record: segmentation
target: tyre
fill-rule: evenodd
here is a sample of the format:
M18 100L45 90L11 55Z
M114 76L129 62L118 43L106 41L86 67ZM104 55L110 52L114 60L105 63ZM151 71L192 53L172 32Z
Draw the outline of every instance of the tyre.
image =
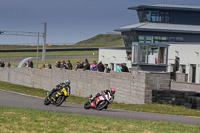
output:
M58 106L60 106L65 100L65 96L59 96L56 101L55 105Z
M84 104L84 108L86 109L90 109L91 107L89 100L88 102Z
M105 108L108 104L108 102L106 101L100 101L100 103L98 104L96 109L99 110L101 110Z
M44 101L44 105L49 105L51 102L47 96Z

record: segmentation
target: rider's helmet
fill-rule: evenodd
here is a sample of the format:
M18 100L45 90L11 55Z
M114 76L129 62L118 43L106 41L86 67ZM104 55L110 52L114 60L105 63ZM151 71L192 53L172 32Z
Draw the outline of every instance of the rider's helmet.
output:
M115 94L116 90L115 88L111 88L111 93L114 94Z
M70 83L70 80L66 80L64 81L65 85L70 85L71 81Z

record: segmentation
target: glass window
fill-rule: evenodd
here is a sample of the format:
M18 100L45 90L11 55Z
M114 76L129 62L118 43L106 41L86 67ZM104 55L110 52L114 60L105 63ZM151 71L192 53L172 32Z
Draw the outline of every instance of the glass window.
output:
M147 51L147 46L140 46L139 52L140 56L139 54L139 59L140 63L147 63L147 57L146 59Z
M139 20L141 22L147 21L147 17L146 19L147 15L146 17L146 12L143 10L139 10L137 11Z
M138 38L140 43L145 43L145 36L143 36L139 35Z
M152 11L151 14L151 20L152 22L156 22L159 21L159 11Z
M175 42L176 38L174 37L169 37L169 42Z
M148 58L148 63L151 64L158 64L158 46L149 46L148 49L148 56L147 54Z
M150 11L148 10L144 13L146 13L146 20L150 22L162 22L169 23L169 12L163 11Z
M152 43L152 36L146 36L145 44L146 43Z
M166 64L166 63L167 59L166 61L167 55L166 50L168 49L165 47L160 47L159 54L160 55L159 62L161 64Z
M183 37L176 37L176 42L183 42Z
M164 36L163 35L161 39L162 41L163 42L168 42L168 37Z
M151 11L146 11L146 15L147 21L151 21Z
M161 36L154 36L154 43L158 43L161 42Z

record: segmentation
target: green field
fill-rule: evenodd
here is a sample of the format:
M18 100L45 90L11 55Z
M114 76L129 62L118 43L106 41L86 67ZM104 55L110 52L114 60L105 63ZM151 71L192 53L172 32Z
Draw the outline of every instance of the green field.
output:
M128 110L132 111L145 112L155 113L166 114L178 115L189 116L200 117L200 110L189 109L184 107L167 105L168 104L141 104L143 105L135 104L128 104L116 103L114 102L113 104L109 105L109 108L118 109ZM18 92L34 96L39 97L46 97L46 91L42 89L37 89L23 86L19 85L12 84L5 82L1 82L0 80L0 88L6 90ZM70 96L66 101L71 103L75 103L82 104L86 103L88 99L74 96Z
M114 133L122 132L139 133L162 133L160 132L167 133L199 133L200 129L200 125L194 125L180 124L165 122L151 122L147 121L127 120L112 118L106 118L89 116L85 116L73 114L66 114L51 112L43 111L39 111L28 109L24 109L10 108L0 107L0 132L3 133L60 133L73 133L71 132L78 133L89 132L93 133L94 132L101 133L105 132Z
M50 52L46 52L46 57L55 57L70 56L93 56L93 52L94 54L94 56L98 56L98 52L97 50L95 51L60 51ZM10 58L25 57L35 57L37 56L37 52L0 52L0 58ZM39 57L42 57L42 52L39 52Z

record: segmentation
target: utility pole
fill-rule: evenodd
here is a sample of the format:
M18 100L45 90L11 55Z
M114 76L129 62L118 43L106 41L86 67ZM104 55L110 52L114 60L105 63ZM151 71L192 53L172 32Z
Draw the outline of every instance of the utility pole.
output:
M39 55L39 41L40 33L38 31L38 37L37 50L37 67L38 69L38 65Z
M43 48L42 61L43 68L45 68L45 62L46 48L46 32L47 28L46 30L47 24L45 21L44 26L44 30L43 37L44 41Z

